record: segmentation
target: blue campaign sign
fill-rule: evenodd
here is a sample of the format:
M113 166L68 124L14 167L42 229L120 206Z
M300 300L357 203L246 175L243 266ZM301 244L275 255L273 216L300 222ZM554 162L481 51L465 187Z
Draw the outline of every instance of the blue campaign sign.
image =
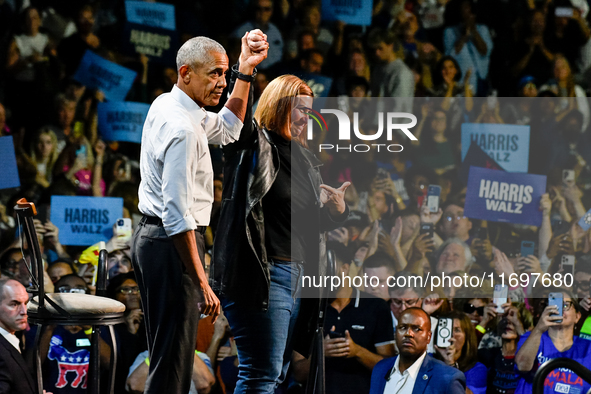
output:
M141 143L142 130L150 105L142 103L128 102L109 102L98 104L98 125L99 131L103 139L107 141L123 141L137 143Z
M477 167L470 167L464 211L466 217L491 221L540 226L542 221L542 213L539 209L540 200L546 189L546 176L540 175L507 172Z
M89 246L101 241L108 241L113 235L112 228L118 218L121 218L123 213L123 198L105 197L63 196L52 196L51 201L51 210L50 215L52 223L59 228L59 234L60 242L65 245L74 245Z
M174 5L168 4L150 2L140 1L125 1L125 5L127 21L132 23L175 31L176 30L175 13L175 9Z
M178 33L175 31L127 22L123 32L123 46L128 54L143 54L149 57L153 62L164 63L176 67L175 61L176 55L176 51L179 47L178 40Z
M314 97L328 97L332 84L333 80L332 78L324 76L317 74L309 73L305 73L307 74L302 74L302 78L311 89L314 93Z
M3 137L0 137L0 189L5 189L19 187L20 185L20 181L17 166L13 140L13 136L7 136Z
M461 131L461 152L463 161L472 142L476 142L480 147L484 151L506 171L511 172L528 172L529 150L530 127L521 125L489 124L485 124L463 123Z
M90 89L101 89L108 101L124 101L136 77L137 73L134 71L107 60L97 55L91 51L87 50L73 78Z
M322 0L322 20L329 21L339 20L351 25L367 26L371 25L373 4L373 0Z

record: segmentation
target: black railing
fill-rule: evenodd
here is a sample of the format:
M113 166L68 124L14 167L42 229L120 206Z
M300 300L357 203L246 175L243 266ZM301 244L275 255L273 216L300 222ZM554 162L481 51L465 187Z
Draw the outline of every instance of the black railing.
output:
M532 393L544 393L544 383L548 374L554 370L560 368L566 368L572 371L581 378L591 384L591 371L577 361L567 358L558 358L546 362L539 368L534 377Z

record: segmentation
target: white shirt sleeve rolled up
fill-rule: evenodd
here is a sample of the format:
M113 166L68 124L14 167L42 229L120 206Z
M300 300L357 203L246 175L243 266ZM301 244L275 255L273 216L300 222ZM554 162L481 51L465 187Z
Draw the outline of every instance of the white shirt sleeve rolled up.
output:
M154 101L147 115L143 130L140 163L141 182L139 189L139 211L145 215L162 219L165 231L170 236L189 231L209 224L213 199L213 170L208 143L224 145L236 141L239 137L243 124L226 106L219 113L207 112L175 85L171 92L162 95Z

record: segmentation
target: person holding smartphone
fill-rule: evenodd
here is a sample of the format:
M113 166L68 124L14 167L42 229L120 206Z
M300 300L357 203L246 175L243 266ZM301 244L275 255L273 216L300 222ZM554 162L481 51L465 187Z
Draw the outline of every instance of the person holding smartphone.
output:
M580 308L577 299L567 289L551 289L549 294L562 294L562 315L558 315L560 309L554 305L549 305L550 295L544 310L533 330L522 335L517 346L515 361L517 368L521 373L521 379L514 394L532 393L533 378L535 373L540 365L549 360L561 357L565 357L576 361L586 366L591 365L591 342L574 335L574 327L581 317ZM548 375L544 389L544 394L555 393L554 389L560 384L564 392L577 392L586 393L591 387L590 383L585 382L572 372L568 371Z
M380 361L395 354L393 325L387 302L350 286L350 282L344 281L331 297L329 306L327 308L324 322L325 386L325 394L367 393L370 388L372 368ZM327 248L335 253L336 267L336 276L349 276L351 253L345 245L333 241L327 243ZM296 354L294 358L294 365L309 367L302 355ZM304 369L300 376L307 376L308 370Z

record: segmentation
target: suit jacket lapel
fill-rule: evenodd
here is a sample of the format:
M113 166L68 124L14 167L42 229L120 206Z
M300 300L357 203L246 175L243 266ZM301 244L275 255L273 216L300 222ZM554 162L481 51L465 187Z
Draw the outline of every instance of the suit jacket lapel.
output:
M0 346L3 346L13 358L18 366L23 370L23 374L25 377L33 392L35 391L35 385L32 378L31 373L25 362L23 357L21 353L0 334Z
M432 364L431 359L427 354L418 372L415 382L414 388L412 394L423 394L432 376L432 372L431 371L433 368Z
M381 379L379 379L380 385L380 386L377 391L374 392L379 393L384 393L385 388L387 381L387 379L391 372L396 360L398 356L391 358L391 362L389 363L385 366L386 370L384 372L383 370L383 375Z

